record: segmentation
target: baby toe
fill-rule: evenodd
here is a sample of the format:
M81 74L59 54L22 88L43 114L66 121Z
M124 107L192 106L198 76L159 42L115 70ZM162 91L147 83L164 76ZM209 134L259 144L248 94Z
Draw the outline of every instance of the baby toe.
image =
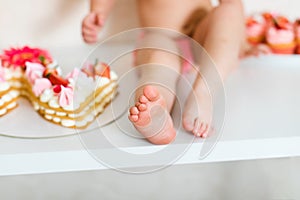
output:
M146 96L142 95L141 95L139 99L140 104L141 103L145 103L144 104L148 102L148 100Z
M147 108L146 104L141 104L138 106L138 110L142 112L143 111L147 110Z
M150 101L156 101L159 97L159 93L157 89L153 86L148 85L147 87L146 85L143 91L145 97Z
M131 115L137 115L139 112L138 108L134 106L132 107L131 107L129 111Z
M206 138L208 136L207 132L208 134L209 125L207 123L203 123L202 129L201 129L200 133L201 137Z
M193 132L194 135L200 137L201 136L200 131L203 125L203 124L200 120L196 119L194 123L194 127L192 132Z
M138 115L129 115L128 117L131 122L135 122L138 121L139 118Z

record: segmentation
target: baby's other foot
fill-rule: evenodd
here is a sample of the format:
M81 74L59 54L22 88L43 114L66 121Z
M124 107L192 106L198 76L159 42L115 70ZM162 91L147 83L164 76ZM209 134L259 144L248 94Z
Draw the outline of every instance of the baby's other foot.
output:
M203 90L195 92L192 91L188 97L187 101L186 101L184 110L183 115L183 126L187 131L192 132L195 136L200 137L206 138L211 132L212 109L212 103L211 96L207 88L203 89Z

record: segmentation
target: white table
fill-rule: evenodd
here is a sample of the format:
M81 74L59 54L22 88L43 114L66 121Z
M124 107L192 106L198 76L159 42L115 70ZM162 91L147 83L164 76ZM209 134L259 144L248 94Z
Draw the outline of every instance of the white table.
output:
M172 164L180 164L261 159L300 156L300 56L265 56L258 58L250 58L242 61L240 68L229 77L225 84L226 94L226 117L222 136L208 156L204 158L198 157L205 141L201 139L194 140L193 136L181 130L177 133L176 144L167 147L153 145L144 140L133 138L121 132L117 125L127 124L127 118L126 114L115 123L109 125L100 130L105 134L99 134L99 130L88 133L58 138L38 139L20 139L0 136L0 175L10 175L43 173L106 169L112 165L130 172L145 172L145 170L152 170ZM56 58L63 64L73 66L80 62L84 59L91 48L81 47L67 51L63 48L51 50ZM133 155L134 159L141 155L142 162L134 162L126 159L128 155ZM109 159L106 163L99 162L99 157L95 158L95 154L104 159ZM110 141L116 148L107 145L106 141ZM167 153L160 153L164 148L168 149ZM115 160L108 157L120 155ZM114 151L117 149L128 154ZM176 151L179 155L175 155L171 153ZM73 59L66 59L69 55ZM154 157L149 156L152 151ZM91 151L92 147L97 148Z

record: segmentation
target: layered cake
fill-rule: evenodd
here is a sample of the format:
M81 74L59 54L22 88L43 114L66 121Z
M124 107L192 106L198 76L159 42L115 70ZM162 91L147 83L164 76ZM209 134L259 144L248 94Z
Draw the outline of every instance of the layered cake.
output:
M72 128L86 128L90 123L94 121L97 116L103 112L105 108L112 100L117 92L117 76L115 72L111 71L109 66L105 63L97 62L94 64L87 63L81 69L75 68L64 77L59 66L51 57L47 51L37 48L24 47L19 49L11 49L4 51L4 54L0 56L1 61L0 70L0 117L10 113L8 112L16 107L18 98L23 97L28 99L31 103L36 111L44 118L49 121L62 126Z

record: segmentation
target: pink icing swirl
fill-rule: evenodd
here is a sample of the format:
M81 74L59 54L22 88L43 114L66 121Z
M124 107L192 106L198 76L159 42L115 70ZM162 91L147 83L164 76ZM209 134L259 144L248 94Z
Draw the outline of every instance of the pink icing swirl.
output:
M271 44L287 44L293 42L295 38L295 36L294 32L292 28L284 29L277 29L274 27L270 27L267 32L267 42Z
M296 26L295 31L296 29L296 37L299 41L300 39L300 25Z
M25 65L26 65L26 69L25 74L28 79L32 85L33 84L34 84L36 79L41 78L42 78L43 73L45 69L45 68L42 64L36 63L26 62Z
M59 105L62 107L68 106L72 104L73 103L74 93L72 88L66 87L65 87L61 85L61 91L59 95Z
M259 15L257 14L258 15L254 15L248 18L246 25L246 33L248 37L259 37L264 35L266 31L266 27L267 23L264 17L260 14Z
M33 91L36 96L40 96L45 89L51 88L52 84L51 83L48 79L44 78L39 78L35 79L35 81L32 90L33 88Z
M250 37L254 37L263 36L265 32L265 25L261 24L254 24L252 25L248 27L247 26L246 33L249 38Z

